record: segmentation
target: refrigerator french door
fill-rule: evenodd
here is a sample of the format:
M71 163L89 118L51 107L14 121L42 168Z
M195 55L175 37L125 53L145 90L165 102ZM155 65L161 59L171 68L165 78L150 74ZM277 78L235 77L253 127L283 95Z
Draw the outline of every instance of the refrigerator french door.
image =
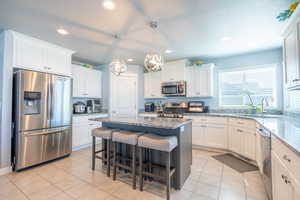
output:
M19 70L14 75L14 115L13 119L14 125L13 148L13 163L15 171L25 168L64 156L70 154L72 146L71 111L71 94L72 82L69 77L59 76L46 73L29 71L25 70Z

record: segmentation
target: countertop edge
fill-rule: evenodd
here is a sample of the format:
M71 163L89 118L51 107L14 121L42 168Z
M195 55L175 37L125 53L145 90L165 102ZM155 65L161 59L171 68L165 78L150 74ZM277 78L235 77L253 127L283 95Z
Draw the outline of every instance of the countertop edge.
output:
M126 122L117 121L119 122L107 121L105 121L105 118L92 118L87 120L94 121L105 123L118 124L129 125L138 126L154 128L165 129L173 129L173 130L181 127L182 126L183 126L189 123L192 123L192 120L188 119L184 122L181 123L177 126L168 127L166 126L162 127L164 126L152 126L148 125L150 126L144 125L137 125L136 123Z

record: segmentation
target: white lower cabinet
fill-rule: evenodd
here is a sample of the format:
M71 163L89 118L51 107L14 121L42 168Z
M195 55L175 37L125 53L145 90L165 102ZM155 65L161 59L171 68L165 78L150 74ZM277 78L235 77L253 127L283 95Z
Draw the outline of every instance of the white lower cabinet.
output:
M228 145L227 125L225 124L214 124L206 123L209 119L204 118L200 119L195 119L194 117L193 121L192 130L192 143L193 145L197 145L217 148L226 149Z
M242 145L243 145L242 151L244 156L251 159L252 160L256 160L256 133L254 132L244 132L243 137Z
M289 171L282 161L275 152L272 152L272 178L273 196L273 200L299 200L300 198L300 187L299 180L296 180L293 176L292 172Z
M241 146L242 137L241 133L237 130L238 129L234 127L230 127L229 130L229 150L230 150L234 152L241 152L242 144Z
M101 114L99 115L93 115L77 116L73 116L72 135L72 146L73 150L77 150L91 145L92 141L92 137L91 135L92 131L94 128L98 128L102 126L101 122L95 122L88 120L91 118L106 117L109 115L105 114ZM101 142L101 140L99 139L97 139L97 143Z
M192 144L195 145L199 145L204 146L205 144L205 138L204 134L205 130L205 125L197 124L193 124L192 129Z
M227 125L217 125L209 124L205 129L205 145L211 147L219 148L223 149L227 149L228 145Z
M236 152L252 160L256 160L256 135L255 130L247 129L236 127L230 126L229 131L229 149L234 152Z

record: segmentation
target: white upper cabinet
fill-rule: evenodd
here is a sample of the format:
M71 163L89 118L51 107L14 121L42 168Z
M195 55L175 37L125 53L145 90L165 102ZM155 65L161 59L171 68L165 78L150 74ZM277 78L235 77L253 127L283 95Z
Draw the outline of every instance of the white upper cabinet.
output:
M297 7L297 8L291 17L288 21L287 25L282 35L283 37L283 44L284 58L285 72L286 84L288 88L291 88L300 87L300 50L299 52L300 44L300 7Z
M57 73L65 75L71 75L71 57L67 51L50 47L46 47L45 50L46 53L44 54L46 55L45 59L45 65L50 73Z
M77 65L73 64L72 66L73 86L73 97L82 97L97 98L101 98L102 96L102 75L101 71L90 69Z
M54 45L50 43L46 42L30 37L13 31L9 31L12 37L13 51L13 67L18 68L44 72L68 76L71 76L71 57L74 52L70 50Z
M186 80L186 68L189 64L188 60L184 59L185 60L179 60L165 63L162 67L162 82L172 82L177 81Z
M159 72L153 72L145 73L144 76L144 98L160 98L162 97L161 92L161 71L157 71Z
M199 67L197 66L187 67L186 75L187 83L187 96L190 97L209 97L213 96L213 76L214 64L206 64Z
M30 39L26 40L16 37L14 41L15 42L14 55L14 67L21 68L31 69L32 70L36 69L38 71L42 71L46 69L44 65L44 50L42 45L35 43L31 40Z

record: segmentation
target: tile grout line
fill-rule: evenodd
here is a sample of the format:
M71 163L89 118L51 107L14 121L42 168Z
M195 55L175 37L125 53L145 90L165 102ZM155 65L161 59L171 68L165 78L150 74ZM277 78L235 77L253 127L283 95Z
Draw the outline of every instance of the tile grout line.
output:
M223 182L224 168L224 164L222 164L222 170L220 183L219 188L218 195L217 199L219 200L220 199L221 191L222 186Z

